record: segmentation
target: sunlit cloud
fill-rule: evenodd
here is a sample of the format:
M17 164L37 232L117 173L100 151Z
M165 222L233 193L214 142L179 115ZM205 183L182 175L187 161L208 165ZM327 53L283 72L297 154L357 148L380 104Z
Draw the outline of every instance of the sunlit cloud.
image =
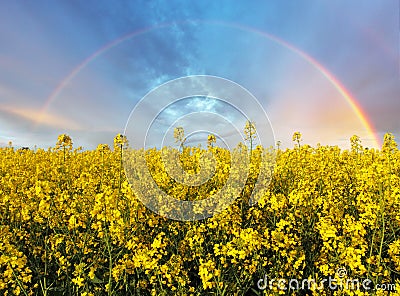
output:
M45 125L50 127L63 129L67 128L73 130L80 130L83 128L75 122L63 117L59 115L47 113L42 113L41 110L16 107L6 106L0 106L0 111L6 112L13 115L17 116L30 121L34 125Z

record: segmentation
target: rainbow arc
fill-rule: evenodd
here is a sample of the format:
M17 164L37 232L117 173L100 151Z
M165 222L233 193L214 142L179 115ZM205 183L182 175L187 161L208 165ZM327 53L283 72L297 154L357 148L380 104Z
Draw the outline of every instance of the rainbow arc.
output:
M273 41L292 51L308 63L326 78L334 87L346 101L373 140L375 148L379 148L381 144L373 125L368 119L367 115L357 100L345 87L330 71L314 58L300 49L280 38L269 33L250 27L235 23L216 21L200 21L196 20L195 22L207 24L214 24L238 29L256 34ZM127 34L112 41L106 44L97 50L85 59L78 65L63 79L59 83L46 100L39 114L39 117L36 122L36 125L41 122L41 118L46 112L51 104L58 96L62 91L78 74L81 71L89 64L104 53L125 41L157 29L166 28L175 24L176 23L165 23L156 26L144 28ZM195 21L191 20L182 23L192 23Z

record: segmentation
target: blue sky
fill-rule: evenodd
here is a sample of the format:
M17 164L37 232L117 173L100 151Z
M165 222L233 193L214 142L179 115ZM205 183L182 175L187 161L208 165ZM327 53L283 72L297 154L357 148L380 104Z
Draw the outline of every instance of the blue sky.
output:
M400 123L398 116L400 110L399 21L399 2L394 0L375 1L134 1L3 1L0 15L0 145L6 145L10 140L17 146L53 146L59 133L69 133L77 146L93 148L99 143L111 143L115 134L123 131L131 110L151 90L168 81L188 75L211 75L225 78L241 85L257 98L269 117L276 139L290 147L293 132L302 131L305 142L346 145L351 134L359 134L366 145L374 145L373 139L348 103L328 79L293 48L304 53L316 61L348 90L365 112L380 138L388 131L400 138ZM180 115L193 111L193 103L184 100L176 103L175 107ZM138 120L129 123L130 128L140 130L149 128ZM198 122L188 120L187 130L204 128ZM165 112L159 118L171 117L166 121L173 122L177 113ZM231 114L233 124L238 126L244 119ZM154 132L153 138L161 140L164 135L159 130ZM233 131L227 126L222 137L229 137ZM212 108L222 119L230 112L217 112L218 108ZM163 109L161 103L154 101L151 107ZM257 122L261 120L249 111L248 116ZM51 96L51 103L43 109Z

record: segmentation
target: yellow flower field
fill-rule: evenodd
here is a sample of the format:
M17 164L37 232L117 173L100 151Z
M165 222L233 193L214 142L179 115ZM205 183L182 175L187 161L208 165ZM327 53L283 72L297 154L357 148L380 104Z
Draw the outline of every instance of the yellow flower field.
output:
M400 296L400 153L392 135L386 134L382 150L363 148L358 137L351 137L351 150L342 150L338 147L301 145L300 134L294 135L294 149L276 150L276 163L271 183L257 204L249 206L249 200L260 170L260 155L273 153L266 148L258 147L252 151L245 187L231 205L217 215L202 220L185 222L165 218L147 209L134 194L126 177L123 162L123 153L129 153L121 136L116 137L113 150L104 144L92 151L74 149L70 137L61 135L55 147L47 150L26 150L7 147L0 150L0 295L267 295L286 294L303 295L311 292L315 295L395 295L394 284ZM187 174L195 174L199 169L200 154L211 152L214 157L215 171L209 181L198 186L188 186L180 184L168 176L162 161L162 151L154 149L143 152L154 180L163 191L181 200L200 200L210 196L223 187L229 175L232 152L210 145L207 149L184 147L179 156ZM314 279L318 282L327 278L336 278L337 288L312 286L305 289L283 289L277 281L271 282L266 279ZM358 289L339 284L349 279L369 280L369 290L362 286Z

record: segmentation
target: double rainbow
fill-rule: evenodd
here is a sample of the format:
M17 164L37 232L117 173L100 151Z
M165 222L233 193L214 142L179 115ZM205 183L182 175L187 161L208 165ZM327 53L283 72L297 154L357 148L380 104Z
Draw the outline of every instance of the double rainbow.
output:
M223 26L236 28L245 31L254 33L269 39L287 48L296 54L313 67L327 79L341 95L346 101L360 121L369 135L373 140L374 148L380 148L380 141L374 128L366 113L362 108L356 99L342 84L331 72L315 59L303 51L286 41L266 32L258 30L254 28L234 23L215 21L195 21L197 22L209 24L215 24ZM132 32L116 39L111 42L106 44L85 59L78 65L63 79L60 82L46 100L40 111L39 116L36 122L39 123L41 120L40 116L44 116L49 107L70 81L83 69L90 63L105 52L127 40L157 29L164 28L171 26L171 23L167 23L151 27L146 28Z

